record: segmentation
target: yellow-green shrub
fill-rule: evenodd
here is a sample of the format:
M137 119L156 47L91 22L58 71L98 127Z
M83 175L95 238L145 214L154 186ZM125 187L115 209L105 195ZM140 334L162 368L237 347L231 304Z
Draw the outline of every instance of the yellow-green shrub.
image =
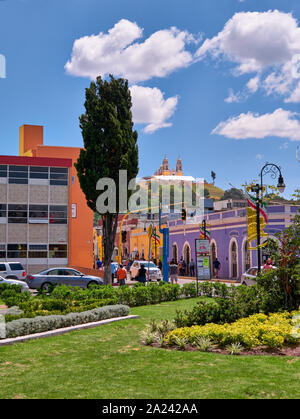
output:
M291 313L286 312L282 313L276 313L268 315L260 314L253 315L249 317L240 319L233 323L220 325L212 323L209 323L203 326L195 326L176 329L168 333L165 340L169 345L176 345L176 338L185 338L187 342L193 344L195 340L202 337L209 338L216 344L223 347L230 344L240 342L245 348L251 348L263 345L273 348L278 348L285 345L294 344L300 341L293 335L292 328L293 330L292 317L298 313L294 312Z

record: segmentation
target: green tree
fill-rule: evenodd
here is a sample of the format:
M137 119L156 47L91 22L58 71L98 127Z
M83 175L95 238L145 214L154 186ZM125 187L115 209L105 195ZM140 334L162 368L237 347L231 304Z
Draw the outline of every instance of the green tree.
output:
M110 80L105 81L100 77L86 89L85 112L80 118L80 124L84 145L77 162L75 163L81 188L86 197L87 205L95 212L99 213L96 205L98 197L103 192L96 190L97 182L104 177L114 180L116 187L116 209L114 213L100 213L103 223L104 264L105 270L104 283L111 283L111 261L118 222L119 208L119 170L127 170L127 176L128 182L137 176L138 170L138 161L137 132L133 130L132 114L131 112L132 102L127 80L121 79L116 79L111 75ZM128 190L128 200L131 194Z
M211 175L213 182L213 186L215 183L216 173L213 171L211 171Z
M272 289L278 288L284 298L283 305L283 309L297 309L300 302L299 288L300 282L300 212L298 211L292 223L287 229L280 232L275 235L278 240L268 240L268 244L266 247L266 252L271 255L272 262L278 268L265 276L263 271L261 277L257 282L264 287L272 287Z

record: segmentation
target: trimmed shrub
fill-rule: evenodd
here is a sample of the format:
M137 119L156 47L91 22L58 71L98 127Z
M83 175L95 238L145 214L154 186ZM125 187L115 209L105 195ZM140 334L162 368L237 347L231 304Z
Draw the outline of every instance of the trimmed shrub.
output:
M10 338L43 332L56 329L82 324L103 320L116 317L123 317L129 315L129 307L122 305L116 305L112 306L107 306L83 312L79 313L72 313L65 315L60 315L40 316L33 318L27 318L15 320L8 323L6 323L6 337Z

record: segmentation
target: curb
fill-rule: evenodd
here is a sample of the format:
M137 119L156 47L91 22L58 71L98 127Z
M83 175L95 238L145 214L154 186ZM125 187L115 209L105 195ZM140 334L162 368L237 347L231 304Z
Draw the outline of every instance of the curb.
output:
M96 322L89 323L62 328L43 332L24 336L20 336L15 338L9 338L0 340L0 347L3 346L11 345L11 344L24 342L30 340L49 337L56 336L68 333L68 332L87 329L96 327L124 320L140 318L138 315L130 315L123 317L119 317L103 320Z

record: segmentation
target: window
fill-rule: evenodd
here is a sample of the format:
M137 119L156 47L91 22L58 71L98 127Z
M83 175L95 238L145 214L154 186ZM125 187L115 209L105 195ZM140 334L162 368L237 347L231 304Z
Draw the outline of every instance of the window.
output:
M30 167L30 178L33 179L48 179L48 167Z
M68 206L50 206L50 210L49 217L50 223L55 224L67 224L68 212Z
M8 223L27 223L27 205L17 204L9 204L8 207Z
M0 204L0 217L7 217L7 205L5 204Z
M13 271L19 271L19 270L23 271L24 270L24 266L23 268L22 264L18 263L9 263L10 269Z
M6 245L4 244L0 244L0 258L6 258Z
M0 264L0 272L6 272L6 265L4 264Z
M44 219L48 219L48 205L30 205L29 208L29 218Z
M68 185L68 169L66 168L50 168L50 185Z
M7 247L7 257L10 258L27 258L27 244L8 244Z
M58 269L54 269L49 271L48 271L47 275L50 276L57 276L58 274Z
M47 258L48 256L48 249L47 245L29 245L29 249L28 256L30 258Z
M67 245L59 244L50 244L49 247L49 258L67 258Z
M9 183L12 184L28 184L28 167L26 166L9 166Z
M0 165L0 177L2 177L6 178L7 176L7 165Z

